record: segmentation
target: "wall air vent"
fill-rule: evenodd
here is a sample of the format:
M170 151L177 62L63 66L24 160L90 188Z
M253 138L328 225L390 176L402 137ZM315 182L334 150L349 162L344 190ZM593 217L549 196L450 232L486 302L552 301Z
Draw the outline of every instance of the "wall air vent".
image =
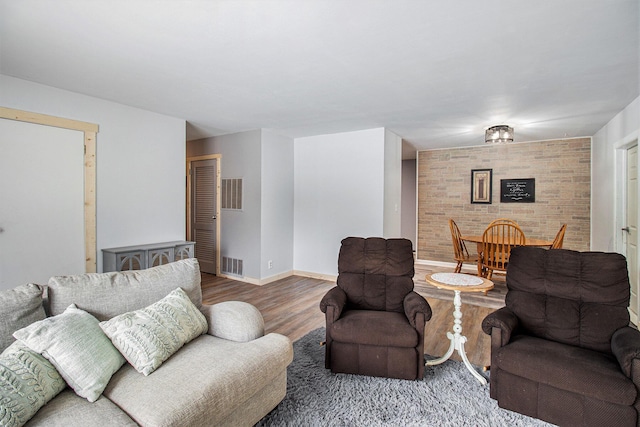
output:
M222 273L238 276L243 276L243 262L241 259L237 259L223 256L222 259Z
M222 191L221 198L222 209L237 210L242 210L243 192L243 178L233 178L231 179L222 179L221 186Z

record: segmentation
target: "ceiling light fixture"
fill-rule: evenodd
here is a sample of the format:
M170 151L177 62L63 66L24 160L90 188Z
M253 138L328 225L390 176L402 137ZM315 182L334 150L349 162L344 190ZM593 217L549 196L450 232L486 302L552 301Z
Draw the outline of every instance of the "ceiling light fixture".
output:
M514 138L514 129L507 125L496 125L488 128L485 132L485 142L488 144L503 144L513 142Z

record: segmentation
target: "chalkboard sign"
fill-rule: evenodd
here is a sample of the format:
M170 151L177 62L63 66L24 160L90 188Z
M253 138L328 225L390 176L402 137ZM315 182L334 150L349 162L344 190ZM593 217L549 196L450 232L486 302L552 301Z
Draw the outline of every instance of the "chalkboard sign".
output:
M535 202L535 178L529 178L527 179L501 179L501 197L500 199L501 203L531 203Z

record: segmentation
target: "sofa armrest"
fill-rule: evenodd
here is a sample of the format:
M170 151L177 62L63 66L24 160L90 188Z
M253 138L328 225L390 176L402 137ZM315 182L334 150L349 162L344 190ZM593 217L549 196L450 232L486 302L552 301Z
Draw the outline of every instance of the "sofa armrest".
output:
M209 328L207 334L229 340L239 342L247 342L258 338L264 336L264 320L259 310L249 303L238 301L228 301L211 305L203 304L201 310L208 322Z
M509 342L512 334L516 329L519 323L517 316L507 307L502 307L502 308L486 316L482 323L482 329L487 335L491 335L494 327L501 331L501 336L500 345L503 346Z
M327 315L327 321L332 323L339 318L347 302L347 297L345 292L340 287L334 287L325 294L320 303L320 310Z
M626 376L632 379L632 366L634 359L640 359L640 331L627 326L618 330L612 335L611 344L611 349Z
M416 328L418 314L424 314L424 322L430 320L432 315L432 310L425 298L414 291L412 291L406 295L403 301L403 305L405 313L412 327Z

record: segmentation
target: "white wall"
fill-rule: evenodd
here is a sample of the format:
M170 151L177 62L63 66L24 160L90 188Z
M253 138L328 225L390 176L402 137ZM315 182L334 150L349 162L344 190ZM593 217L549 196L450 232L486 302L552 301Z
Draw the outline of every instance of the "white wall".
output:
M417 159L402 160L402 188L401 233L402 237L411 240L415 251L416 247L417 230L417 174Z
M0 75L1 106L98 124L100 128L97 137L97 225L98 271L102 271L101 248L176 240L184 240L185 234L185 120L175 118L6 76Z
M640 98L636 98L633 102L617 115L606 125L595 134L592 139L592 176L591 249L598 251L617 251L617 242L621 237L619 227L616 221L616 207L619 202L616 196L620 193L620 185L617 181L623 174L621 159L621 150L638 137L640 130Z
M280 136L268 130L262 130L262 156L261 207L262 211L261 224L261 255L260 278L263 279L293 272L293 210L294 202L293 198L294 190L294 139ZM268 265L269 260L273 262L273 267L269 270Z
M0 290L13 288L24 283L46 283L52 275L82 274L86 271L84 208L84 132L6 119L0 119L0 228ZM43 244L43 242L55 242L55 244Z
M379 128L361 131L299 138L294 141L294 269L301 272L309 272L325 275L337 275L337 258L341 240L349 236L383 236L384 232L385 129Z
M402 139L397 135L385 129L384 154L384 226L383 237L388 238L396 238L401 237L401 231L402 185Z

